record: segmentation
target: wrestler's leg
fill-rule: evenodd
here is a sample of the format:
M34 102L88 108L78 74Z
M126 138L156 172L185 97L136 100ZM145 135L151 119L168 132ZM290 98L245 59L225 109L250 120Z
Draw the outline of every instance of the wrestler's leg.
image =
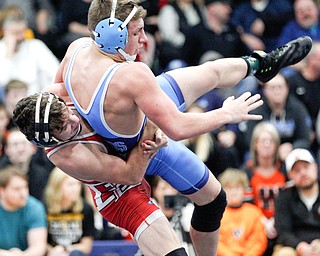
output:
M213 61L210 61L198 66L187 67L169 71L167 74L171 75L175 79L179 86L181 90L184 97L186 103L186 107L190 106L191 104L201 96L215 88L232 87L239 83L246 75L248 67L244 59L240 58L226 58Z
M261 51L255 51L250 56L246 56L242 58L226 58L213 61L209 61L199 66L173 70L168 72L176 80L180 87L186 101L187 107L198 98L207 92L215 88L222 88L234 86L240 82L246 75L254 75L263 83L268 81L274 77L282 68L295 64L302 60L309 52L312 46L312 42L311 37L300 37L278 48L267 54Z
M139 241L137 241L139 247L145 256L163 256L177 249L182 247L181 243L178 238L175 232L171 226L169 222L165 216L159 218L150 225L140 236Z
M219 182L198 157L181 143L173 141L169 139L168 143L168 147L160 149L160 150L151 161L146 172L149 175L159 175L176 189L192 200L195 204L195 208L192 219L192 225L190 233L193 244L198 256L216 255L217 245L219 237L219 231L220 221L226 205L226 200Z
M191 224L190 231L190 235L197 255L216 255L217 251L218 244L219 238L220 228L209 232L205 232L197 230ZM198 191L193 194L187 196L197 205L201 207L209 204L215 201L216 197L220 193L221 189L220 184L210 171L209 179L206 185ZM216 217L216 222L220 222L219 217ZM224 207L221 207L222 214L224 210Z

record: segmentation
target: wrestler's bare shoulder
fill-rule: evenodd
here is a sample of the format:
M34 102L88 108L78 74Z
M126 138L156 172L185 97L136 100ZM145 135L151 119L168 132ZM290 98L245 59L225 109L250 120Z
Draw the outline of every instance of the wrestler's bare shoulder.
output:
M83 37L78 39L77 39L71 43L68 47L67 52L66 51L65 57L71 56L76 48L77 48L82 45L86 44L90 44L94 41L89 37Z
M131 83L135 81L141 83L142 80L150 78L154 79L154 75L150 69L145 63L139 62L131 62L126 65L122 65L118 70L116 73L116 76L121 77L122 82L124 82L128 79Z

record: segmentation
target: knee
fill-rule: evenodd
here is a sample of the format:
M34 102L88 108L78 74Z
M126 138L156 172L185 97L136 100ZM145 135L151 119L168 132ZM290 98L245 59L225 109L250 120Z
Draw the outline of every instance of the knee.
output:
M199 206L195 204L195 208L192 216L191 223L192 227L196 230L202 232L211 232L215 231L219 229L221 220L227 204L226 195L225 191L221 188L221 190L217 197L210 203L202 206Z

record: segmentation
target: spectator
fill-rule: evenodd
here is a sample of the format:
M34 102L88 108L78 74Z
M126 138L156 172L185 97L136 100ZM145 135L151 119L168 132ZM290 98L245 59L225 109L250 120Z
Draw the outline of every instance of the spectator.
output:
M89 204L85 202L81 195L82 187L81 183L77 180L61 171L60 169L56 168L51 172L45 191L45 195L44 199L47 212L48 230L48 256L82 256L89 255L92 249L95 228L94 230L93 208Z
M159 48L159 59L161 68L166 68L170 61L182 58L182 49L185 39L187 32L190 28L202 22L203 16L202 6L194 0L173 0L166 5L160 9L158 17L158 26L161 38L161 42Z
M11 80L5 85L4 92L4 101L10 118L10 122L8 124L7 129L11 130L10 129L15 127L15 126L12 120L13 112L17 102L21 99L27 96L28 87L27 84L22 81L18 80Z
M0 0L0 7L5 8L9 6L16 6L21 9L23 16L25 17L30 28L34 33L36 37L41 36L45 36L49 31L53 29L53 9L51 4L49 0Z
M57 26L59 37L60 37L58 41L60 50L59 49L58 58L61 59L63 57L70 43L79 38L89 36L89 31L87 27L87 17L90 4L93 0L65 0L61 2L60 10L58 14L57 22Z
M320 62L320 41L318 42L314 42L310 53L305 59L305 65L302 65L301 70L297 71L294 75L290 76L287 78L289 86L290 92L294 94L306 107L311 118L312 124L312 133L311 138L312 146L312 150L315 154L319 146L316 139L316 121L318 113L320 109L320 101L318 100L320 97L320 68L319 70Z
M9 132L7 128L10 120L10 117L6 107L4 103L0 101L0 159L5 156L4 152L4 148Z
M225 169L229 167L237 168L241 165L240 160L235 144L237 133L237 124L228 124L209 133L207 133L188 139L184 140L183 143L190 149L202 160L215 176L219 176ZM187 112L199 113L219 108L223 105L223 99L213 92L211 92L205 96L207 97L201 97L198 102L193 104L188 108Z
M209 53L216 53L217 57L215 58L228 57L239 57L248 53L247 48L240 38L240 35L235 28L235 27L230 24L230 16L232 11L231 6L231 0L205 0L205 18L203 22L191 28L186 34L182 57L190 65L197 65L204 62L202 59Z
M44 256L46 251L46 246L47 232L45 210L43 204L33 197L29 195L28 188L28 182L26 176L20 173L16 168L8 166L0 171L0 244L0 255L10 256L17 255L21 255Z
M47 181L52 166L49 167L42 163L45 161L49 161L47 159L40 161L36 158L37 147L27 140L23 133L22 133L16 128L10 130L4 150L5 155L0 161L0 168L3 168L8 165L13 165L22 174L27 175L29 182L29 188L30 194L40 200L42 200L43 191Z
M160 208L164 213L166 217L170 220L174 214L174 207L169 207L165 202L165 197L168 196L174 196L178 194L178 191L175 189L169 184L159 176L152 176L151 181L150 179L151 189L151 195L155 202Z
M277 129L280 135L281 143L280 142L279 152L280 160L284 161L285 158L292 149L300 147L309 149L311 144L310 136L311 132L311 120L306 108L300 101L293 96L289 94L289 88L286 79L282 74L278 74L270 81L262 85L262 89L264 102L263 106L253 111L253 113L262 115L264 120L273 124ZM253 129L259 121L247 121L247 144L249 146Z
M284 42L288 42L302 35L311 37L314 40L320 40L320 32L319 11L315 1L311 0L295 0L294 5L294 19L288 22L286 26L284 26L283 30L279 36L278 45L280 45Z
M188 255L196 255L191 241L190 234L190 223L194 207L190 200L185 196L181 194L175 189L167 182L159 176L151 176L149 181L151 186L151 196L155 202L157 204L168 219L188 253Z
M44 43L37 39L32 39L26 40L25 32L28 25L25 19L15 16L7 16L4 21L3 26L3 37L0 41L0 68L2 71L0 78L0 86L5 86L10 80L15 79L25 82L28 86L28 93L40 91L45 87L51 84L54 80L55 74L59 65L59 61Z
M263 50L267 52L273 49L277 42L282 29L293 16L292 0L248 0L241 3L234 8L231 20L232 24L237 27L242 36L243 41L247 44L250 50Z
M319 211L320 205L319 184L317 180L318 172L318 167L312 155L308 150L299 148L292 151L286 158L286 168L290 179L294 182L294 186L286 189L280 193L275 202L275 225L278 232L278 242L279 246L273 256L281 255L281 250L288 250L292 253L287 252L287 256L320 256L320 224Z
M222 187L226 190L228 204L221 222L220 237L217 256L237 255L240 256L262 256L267 244L267 240L263 225L261 221L263 215L261 211L257 206L244 202L245 192L248 187L248 180L245 174L241 171L237 169L228 168L219 177Z
M0 38L4 37L3 36L3 23L5 20L7 16L13 16L24 17L22 9L18 6L14 5L8 5L2 8L1 7L0 16ZM27 28L25 32L26 36L26 39L30 39L34 38L34 32L29 28Z
M274 226L274 201L280 191L286 184L285 168L283 162L279 160L279 156L280 136L273 124L264 121L257 124L254 128L251 139L250 148L250 159L241 167L246 173L250 183L250 188L247 200L252 202L262 210L263 214L263 222L268 239L268 247L263 256L271 256L276 240L277 233Z

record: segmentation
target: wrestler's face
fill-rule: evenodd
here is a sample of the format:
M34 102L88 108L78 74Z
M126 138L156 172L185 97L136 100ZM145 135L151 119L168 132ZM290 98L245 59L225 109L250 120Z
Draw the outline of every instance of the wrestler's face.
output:
M144 30L144 22L142 18L137 19L139 20L133 20L129 22L128 27L128 42L124 50L128 54L132 56L137 55L144 46L144 45L148 40Z
M80 121L77 115L74 114L72 110L68 107L66 107L64 111L65 111L64 115L65 117L65 121L63 125L63 128L61 132L53 132L52 135L56 138L61 141L67 141L71 139L79 132L80 126Z

